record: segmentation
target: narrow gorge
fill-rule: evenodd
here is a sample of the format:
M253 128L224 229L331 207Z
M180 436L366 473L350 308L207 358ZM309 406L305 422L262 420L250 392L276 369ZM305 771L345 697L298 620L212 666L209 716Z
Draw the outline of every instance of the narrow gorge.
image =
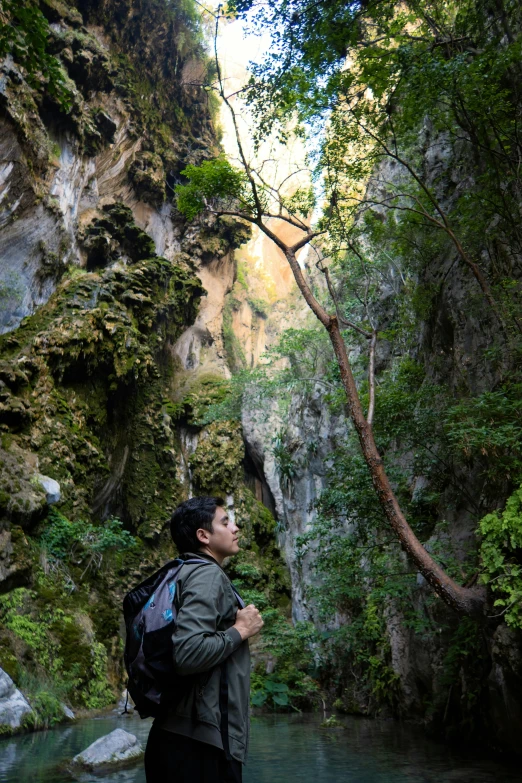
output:
M521 285L519 134L520 12L516 3L465 2L465 10L393 6L374 22L390 48L381 62L377 41L336 40L339 19L324 9L324 26L310 32L309 3L297 4L289 29L302 24L301 74L313 71L325 96L319 151L311 150L295 188L254 180L285 211L264 221L275 242L256 223L252 197L244 195L260 154L259 137L287 112L312 136L319 98L294 81L288 62L280 75L269 59L257 67L245 179L224 114L221 74L212 56L213 10L207 19L198 3L161 0L7 0L0 9L0 590L0 667L27 701L0 714L0 734L54 726L68 717L114 706L124 689L122 597L129 588L175 554L167 522L175 504L195 494L221 495L241 528L242 552L227 568L238 588L264 613L265 629L253 647L252 705L264 710L325 710L334 715L394 718L420 723L434 736L518 755L522 721L522 448L519 308ZM368 330L374 334L375 437L393 488L419 541L450 577L485 601L479 616L460 616L435 593L387 526L348 413L340 374L327 334L307 307L278 241L295 244L301 235L282 215L299 215L304 229L318 225L314 242L299 249L296 262L318 302L338 316L365 411L372 399ZM393 88L359 88L381 78L391 50L398 56ZM384 94L386 134L379 148L370 119ZM352 64L359 98L368 101L358 116L342 78ZM213 192L194 193L197 171L209 171ZM232 6L226 24L252 11L248 2ZM283 160L292 140L281 131L275 149ZM418 13L432 34L413 35ZM478 94L489 67L493 87Z

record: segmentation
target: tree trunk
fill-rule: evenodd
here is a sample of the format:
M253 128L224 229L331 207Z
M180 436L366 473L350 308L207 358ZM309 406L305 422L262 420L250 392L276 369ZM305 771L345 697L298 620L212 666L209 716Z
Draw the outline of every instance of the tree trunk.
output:
M347 396L347 410L357 432L364 457L370 471L372 481L382 509L390 525L396 534L403 548L434 591L443 599L446 604L461 614L478 616L482 614L485 599L479 592L459 585L437 564L418 539L409 525L396 498L384 468L383 461L376 446L371 425L365 418L337 317L331 315L317 302L307 283L296 259L295 248L282 246L283 250L294 275L296 282L308 305L328 332L340 370L342 382Z
M385 471L382 459L375 444L372 428L365 419L345 346L336 317L331 316L328 331L340 370L343 385L347 395L347 409L358 435L363 454L370 471L373 485L386 518L397 535L402 547L431 587L447 604L461 614L470 615L481 615L484 602L483 597L474 590L460 586L438 565L416 537L402 512Z

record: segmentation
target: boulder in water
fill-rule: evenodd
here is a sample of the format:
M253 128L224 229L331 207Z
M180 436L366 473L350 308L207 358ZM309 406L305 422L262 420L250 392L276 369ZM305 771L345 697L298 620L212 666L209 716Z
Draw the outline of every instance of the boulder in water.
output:
M73 767L85 769L95 773L102 773L108 770L131 765L142 758L144 751L136 736L118 728L94 742L82 752L73 758L72 763Z
M0 733L12 733L21 728L25 717L29 715L32 711L31 707L23 695L15 686L11 678L4 670L0 668Z

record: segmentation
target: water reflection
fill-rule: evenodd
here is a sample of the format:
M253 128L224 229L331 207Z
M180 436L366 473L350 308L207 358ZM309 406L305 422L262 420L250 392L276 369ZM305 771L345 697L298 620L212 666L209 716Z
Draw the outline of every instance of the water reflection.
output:
M345 730L320 730L316 718L299 717L282 719L277 717L254 721L251 757L244 783L340 783L346 781L352 783L522 783L520 765L499 763L481 755L478 751L458 752L431 740L413 726L394 723L351 718L345 720Z
M61 766L97 739L119 727L136 735L145 744L151 721L142 721L138 718L132 717L123 718L118 715L111 715L98 718L80 721L76 724L43 732L38 732L0 741L0 783L70 783L71 778ZM109 783L145 783L145 778L141 766L103 776L103 780ZM85 773L78 779L83 783L100 783L100 777Z
M522 783L520 765L505 764L477 755L477 751L460 752L429 740L413 726L351 718L345 720L345 730L320 730L318 716L282 716L253 718L250 758L244 776L245 783L363 783ZM0 783L67 783L71 780L59 766L100 737L119 727L136 734L144 745L151 722L113 715L82 721L72 726L0 741ZM141 766L103 776L104 783L145 783L144 770ZM82 783L100 783L100 779L85 773L80 779Z

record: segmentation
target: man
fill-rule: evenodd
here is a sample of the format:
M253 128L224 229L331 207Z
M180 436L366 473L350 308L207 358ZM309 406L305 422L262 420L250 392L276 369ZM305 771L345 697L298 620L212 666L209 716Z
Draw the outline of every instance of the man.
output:
M171 517L171 535L178 550L184 557L196 558L206 563L183 565L176 587L176 597L178 612L176 629L173 635L174 661L177 672L185 678L187 687L182 697L166 716L155 720L150 733L145 755L146 783L241 783L243 764L246 758L249 728L250 657L248 639L258 633L263 624L259 611L252 605L242 608L229 580L221 567L224 559L239 553L238 529L225 510L221 498L200 497L188 500L178 506Z

